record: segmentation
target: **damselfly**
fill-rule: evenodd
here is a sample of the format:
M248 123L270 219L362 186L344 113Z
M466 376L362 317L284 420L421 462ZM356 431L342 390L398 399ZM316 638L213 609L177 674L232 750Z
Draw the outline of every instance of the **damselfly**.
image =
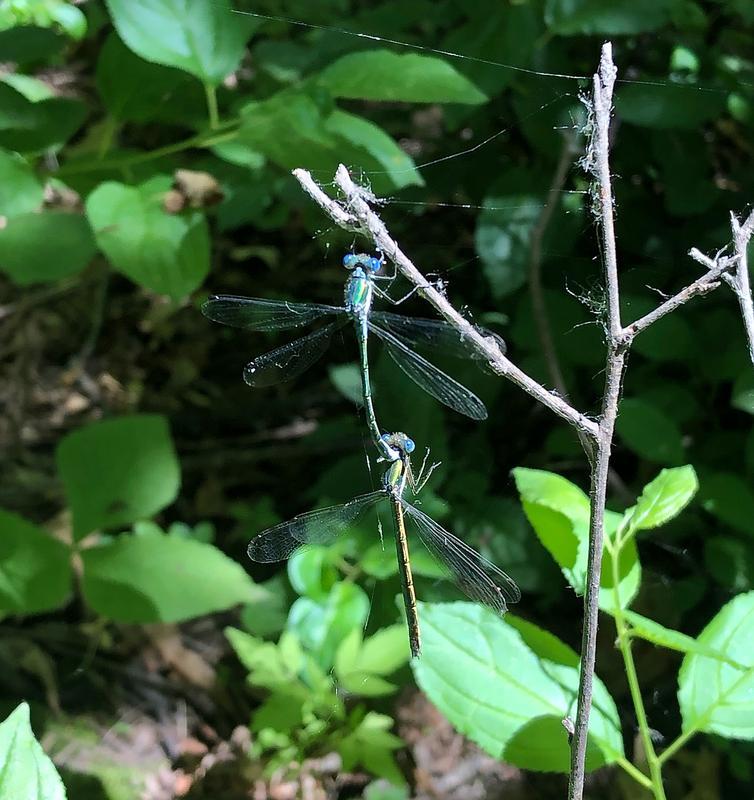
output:
M458 357L474 357L476 351L446 321L418 318L371 310L374 293L387 297L375 284L376 280L392 279L395 275L377 275L383 261L372 256L349 254L344 257L344 266L352 271L346 286L343 306L270 300L224 295L210 297L202 306L202 312L211 320L235 327L257 331L273 331L297 328L322 319L332 319L325 327L255 358L244 368L244 381L254 387L271 385L300 375L323 354L335 332L350 320L354 320L359 348L362 386L367 419L374 442L391 461L397 456L385 453L372 404L367 351L367 335L372 332L384 342L390 355L400 368L423 389L442 403L475 420L487 418L486 407L476 395L416 352L415 346L432 348L442 353ZM504 348L503 339L489 331L482 332L492 337Z
M501 614L505 613L508 604L520 600L520 592L514 581L479 553L445 529L417 507L408 502L403 495L407 484L418 491L422 484L421 477L414 478L409 457L415 448L414 442L404 433L382 434L386 445L399 453L399 457L391 463L383 478L382 488L356 497L347 503L310 511L267 529L254 538L247 548L251 560L266 563L287 559L298 547L309 544L325 545L332 542L352 525L367 510L386 500L390 503L394 522L398 565L407 620L412 657L420 654L421 640L406 528L413 529L450 579L471 599L486 605Z

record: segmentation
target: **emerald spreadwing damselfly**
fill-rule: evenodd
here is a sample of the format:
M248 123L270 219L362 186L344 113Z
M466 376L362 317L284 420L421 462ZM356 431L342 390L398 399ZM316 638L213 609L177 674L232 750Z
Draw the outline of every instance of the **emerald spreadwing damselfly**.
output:
M390 463L384 475L381 489L356 497L344 504L313 510L276 525L257 535L248 546L248 556L256 562L269 563L284 560L303 545L330 545L368 510L387 500L390 504L394 524L398 566L407 621L412 657L418 657L421 649L420 630L410 558L407 530L413 530L447 575L470 599L488 606L503 615L509 604L520 600L520 591L514 581L479 553L445 529L425 513L403 497L407 485L417 491L423 483L420 476L415 479L411 469L410 456L416 445L405 433L382 434L383 440L389 449L400 455Z
M345 288L344 304L339 306L271 300L225 295L212 296L202 305L202 312L211 320L235 327L255 331L274 331L298 328L322 320L331 320L326 326L255 358L244 368L244 381L254 387L266 386L298 376L319 359L329 345L334 332L352 320L355 326L360 355L360 368L366 416L373 440L384 456L392 462L398 454L387 452L374 414L367 351L367 337L370 332L382 340L395 363L424 390L441 402L472 419L481 420L487 417L486 407L476 395L415 351L415 346L434 349L444 354L460 357L474 357L476 351L445 321L410 317L372 309L374 294L387 295L374 284L378 280L391 280L395 275L378 275L383 260L364 254L349 254L344 257L344 266L352 271ZM502 348L505 344L497 334L483 330L484 335L493 336Z

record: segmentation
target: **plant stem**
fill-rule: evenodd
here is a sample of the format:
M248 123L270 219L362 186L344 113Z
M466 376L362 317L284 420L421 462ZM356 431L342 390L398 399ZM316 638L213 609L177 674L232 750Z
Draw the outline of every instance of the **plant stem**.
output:
M620 538L611 550L610 555L612 570L614 606L613 612L617 633L618 646L623 658L627 680L650 773L651 787L656 800L665 800L660 763L655 752L633 657L630 633L623 612L620 595L620 554L624 542Z
M652 781L634 765L624 757L618 757L615 762L639 784L648 789L652 790Z
M138 164L144 163L187 150L195 148L206 148L218 143L235 138L238 134L238 129L230 126L237 125L237 121L227 122L229 130L218 130L207 133L198 134L187 139L153 150L116 158L81 162L63 166L57 169L54 174L58 177L97 171L123 169Z
M207 104L209 124L211 129L215 130L219 127L220 121L217 100L216 88L211 83L204 83L205 93Z

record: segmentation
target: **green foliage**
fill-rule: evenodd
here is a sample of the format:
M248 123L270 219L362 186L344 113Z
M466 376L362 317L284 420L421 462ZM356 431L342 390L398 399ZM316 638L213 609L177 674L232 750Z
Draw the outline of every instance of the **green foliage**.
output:
M509 615L503 620L489 610L469 603L428 605L423 602L419 607L423 626L423 654L412 665L420 687L457 728L494 756L527 769L568 772L569 750L561 721L567 714L573 718L578 685L578 655L556 638L537 626ZM589 770L613 762L624 753L617 709L605 686L596 678L587 760Z
M650 461L659 463L676 464L684 458L684 451L681 434L673 418L644 400L637 398L625 398L620 403L619 417L616 422L616 432L625 445L640 456Z
M187 71L211 86L216 86L237 67L243 54L245 45L256 24L249 17L235 16L228 10L232 7L227 0L106 0L113 22L120 37L131 50L145 60Z
M683 510L697 492L699 486L694 468L689 465L683 467L663 469L655 479L645 486L635 506L627 511L624 516L627 521L626 526L630 532L634 532L656 528L666 524Z
M16 800L65 800L66 794L63 784L53 764L34 737L30 724L29 707L26 703L21 703L0 725L0 797Z
M699 653L689 653L684 659L679 675L678 697L682 715L684 733L699 731L713 733L730 738L754 740L754 722L750 713L752 690L754 686L754 660L750 643L754 634L754 593L750 592L736 597L724 606L699 635L698 640L702 646L713 648L725 655L726 661Z
M166 419L155 415L132 415L91 425L68 435L61 441L57 451L58 467L73 514L74 534L78 539L94 530L126 525L141 518L149 517L171 503L176 497L180 484L180 471Z
M212 545L179 536L165 535L158 531L134 536L121 536L114 541L85 549L82 553L84 568L82 587L84 597L93 610L109 619L130 623L177 622L229 608L237 604L253 602L264 596L264 592L255 585L240 564L226 556Z
M42 204L43 192L42 186L34 175L32 167L25 160L15 153L0 150L0 214L9 217L36 210Z
M349 54L330 64L319 76L318 83L328 89L333 97L382 101L396 101L426 103L448 103L477 104L486 102L486 96L452 66L441 59L415 54L397 54L387 50L373 50Z
M20 214L9 220L5 228L0 229L0 267L17 285L22 286L43 282L52 282L75 274L88 265L96 250L91 230L85 218L78 214L58 212Z
M0 611L12 613L37 613L54 609L62 605L71 593L70 551L64 544L54 539L46 532L13 513L0 509Z
M59 27L69 36L75 39L83 39L87 31L87 22L83 11L73 5L67 0L9 0L0 6L0 30L11 29L17 26L38 26L42 28L48 28Z
M179 300L199 286L209 272L209 234L205 218L201 213L192 211L182 215L169 214L163 206L163 200L172 183L169 177L157 175L136 188L113 182L102 183L87 199L87 215L99 246L106 254L114 267L136 283Z

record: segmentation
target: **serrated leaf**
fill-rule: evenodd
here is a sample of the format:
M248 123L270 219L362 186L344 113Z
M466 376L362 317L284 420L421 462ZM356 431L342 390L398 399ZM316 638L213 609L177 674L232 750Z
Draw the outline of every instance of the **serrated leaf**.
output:
M29 706L24 701L0 725L0 797L9 800L66 800L66 794L63 783L52 762L35 738L30 725Z
M14 513L0 509L0 612L17 614L29 614L52 610L61 606L70 595L72 578L69 548L44 531Z
M697 476L693 466L687 465L682 467L663 469L655 479L645 486L635 506L624 513L630 530L635 531L656 528L671 520L683 510L696 493L699 487Z
M568 772L570 753L561 721L565 715L574 716L578 685L578 655L554 636L509 614L503 619L486 608L470 603L436 604L419 603L424 632L422 657L411 662L419 686L460 732L468 736L491 755L527 769ZM593 770L624 755L619 717L614 702L599 679L595 678L595 693L587 752L587 770Z
M720 610L698 637L699 644L717 651L743 666L738 668L714 658L694 653L685 656L679 675L678 697L682 716L684 733L692 730L718 734L728 738L754 740L754 716L752 709L754 690L754 652L750 646L754 635L754 592L748 592L733 599Z
M230 73L238 67L248 39L259 22L251 17L232 13L229 0L105 0L118 34L128 47L143 59L191 73L204 82L216 86Z
M129 623L178 622L229 608L237 604L251 602L261 592L242 567L215 547L192 540L160 535L129 536L124 534L116 540L81 552L84 568L82 587L85 600L97 613L116 621Z
M336 97L354 99L427 103L450 103L477 104L484 103L487 99L483 93L451 65L437 57L415 54L399 54L383 49L351 53L342 57L324 69L317 80Z
M97 250L91 230L85 218L79 214L46 211L48 212L20 214L7 221L5 227L0 229L0 269L7 274L16 285L25 286L42 282L51 282L73 275L85 268Z
M182 215L168 214L162 206L164 196L173 181L166 176L157 176L136 187L114 182L103 183L86 199L87 214L98 244L115 268L141 286L179 300L197 288L209 272L210 241L207 223L201 211L191 211Z
M174 501L180 486L180 470L166 419L162 416L145 414L121 417L91 424L65 436L58 446L56 457L58 468L73 515L74 535L79 538L94 530L126 525L141 518L149 517Z

